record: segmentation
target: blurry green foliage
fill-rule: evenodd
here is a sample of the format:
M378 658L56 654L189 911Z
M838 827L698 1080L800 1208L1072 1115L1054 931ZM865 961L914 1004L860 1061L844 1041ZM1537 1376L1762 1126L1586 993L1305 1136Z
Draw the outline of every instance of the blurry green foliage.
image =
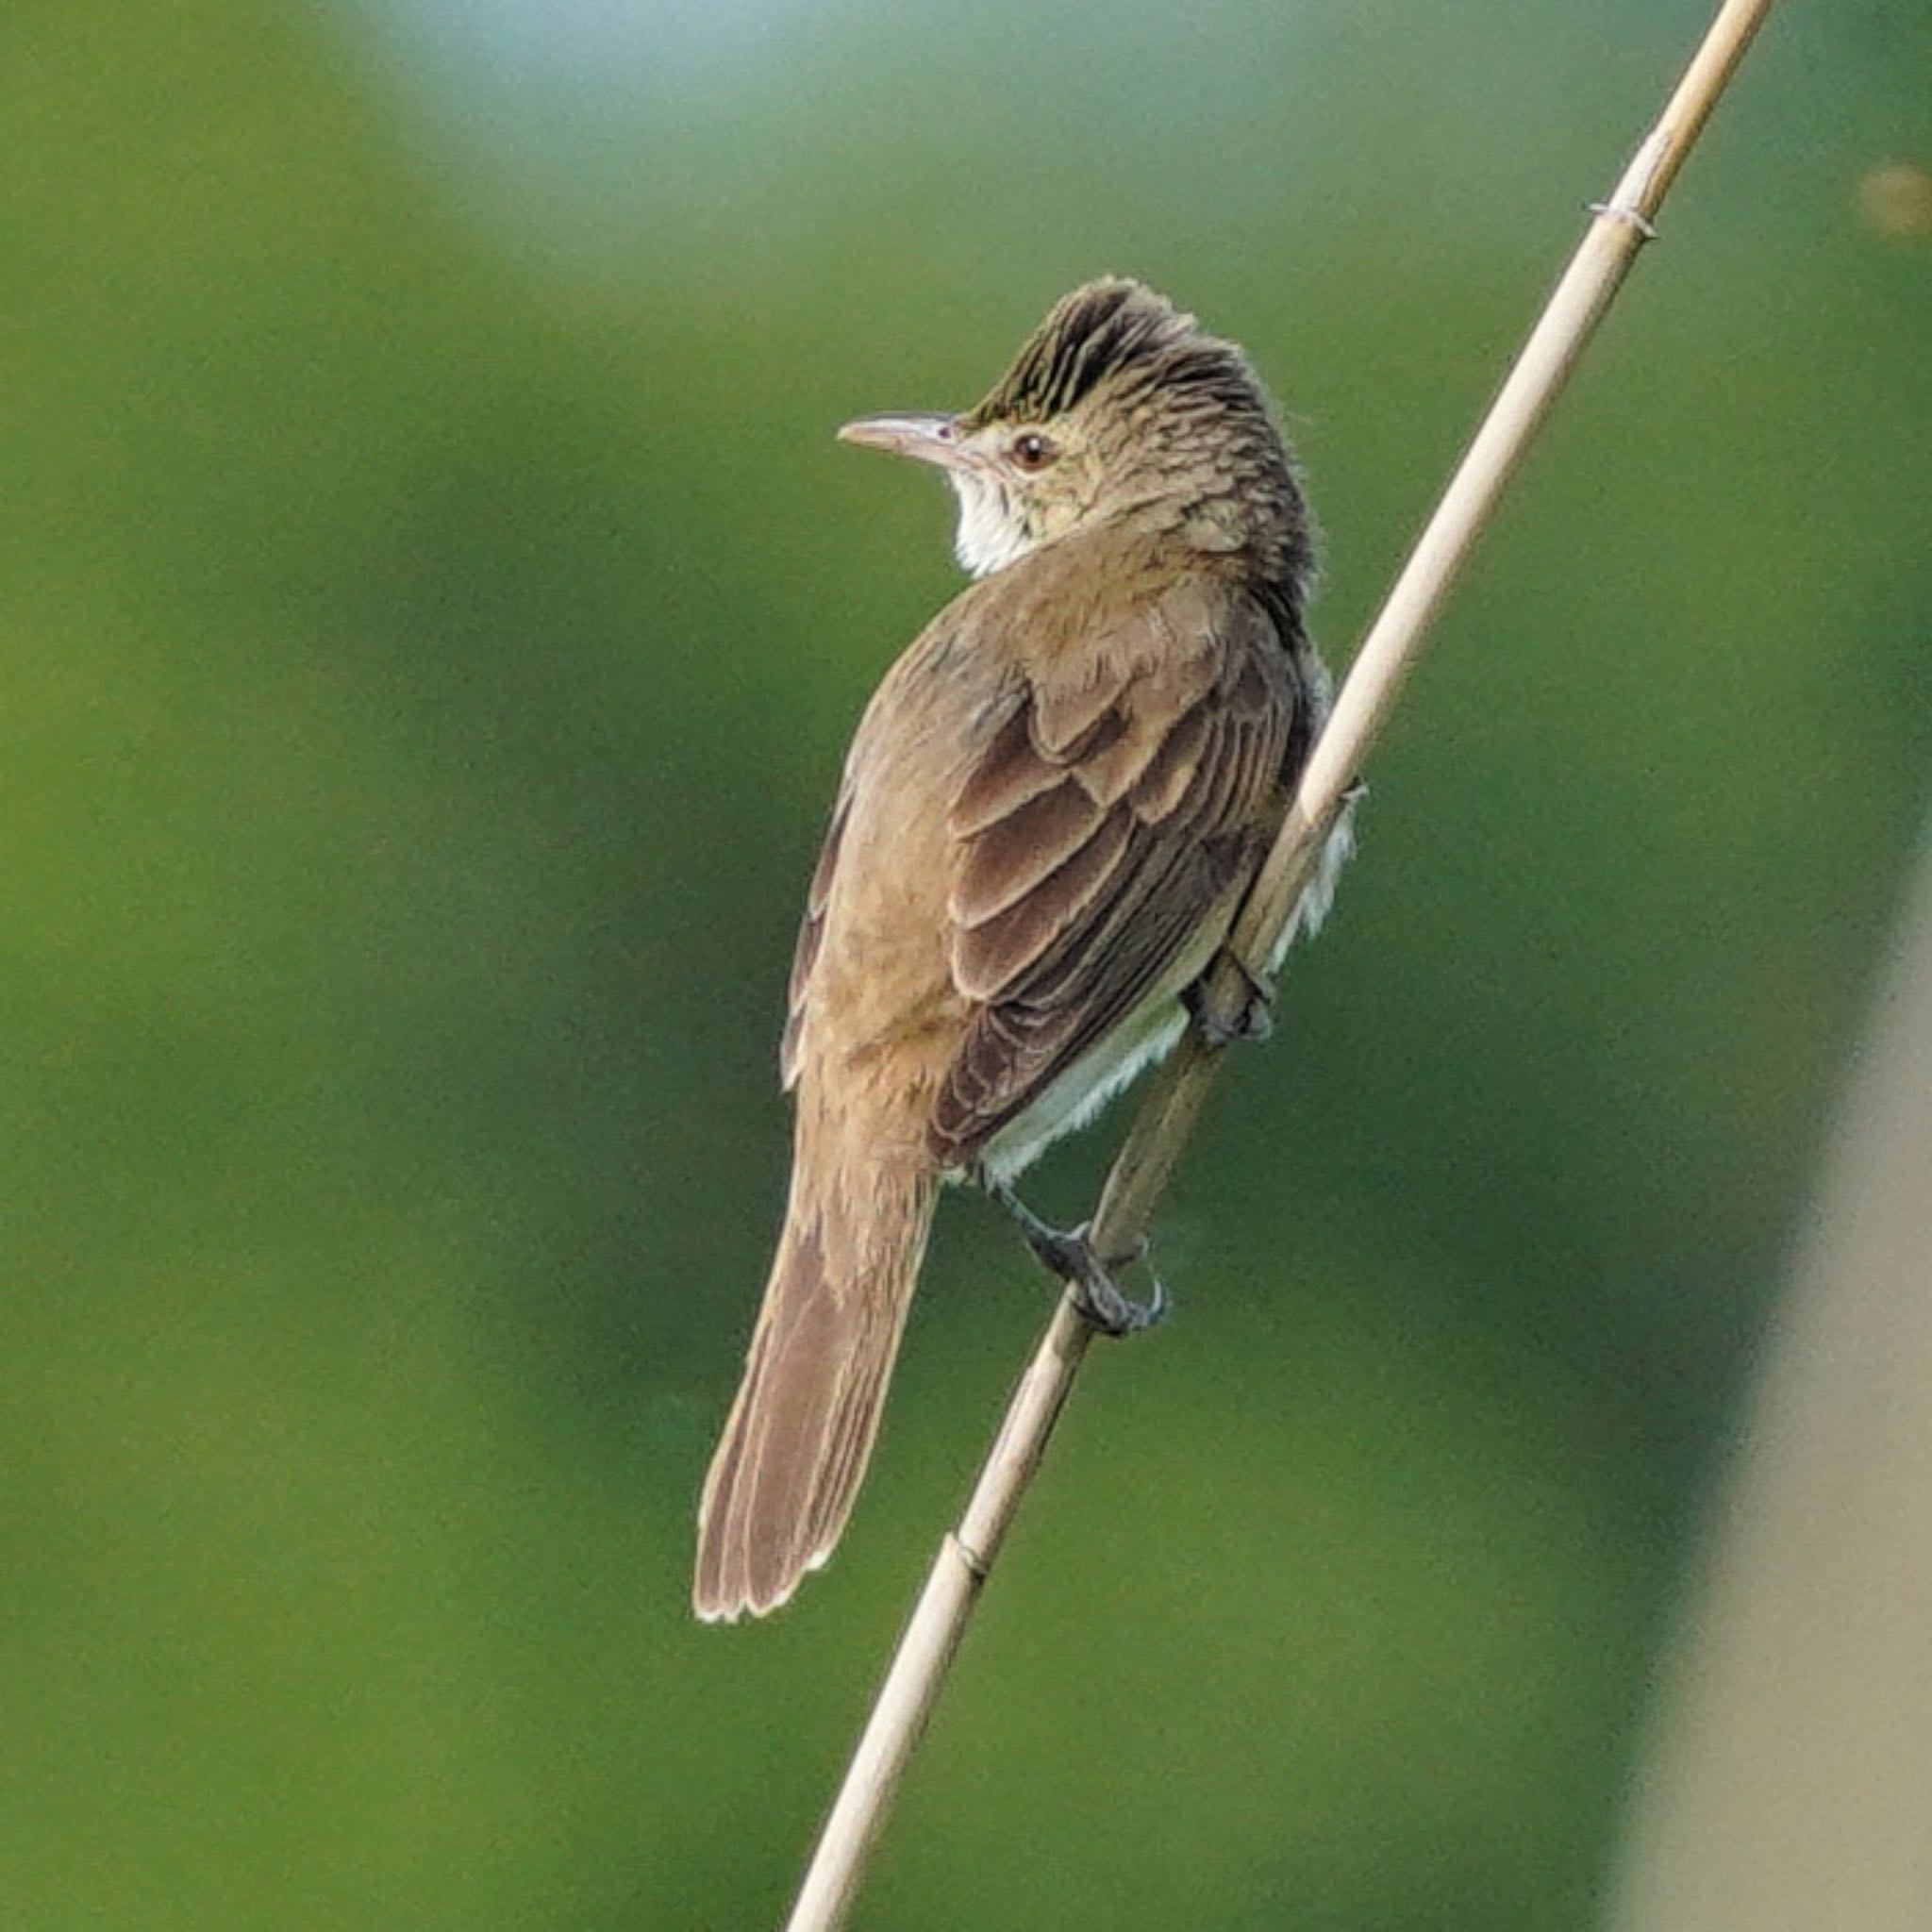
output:
M873 1482L840 1563L771 1627L701 1632L684 1615L691 1502L759 1289L786 1156L771 1057L791 919L847 731L872 679L954 584L938 494L827 440L858 409L970 400L1056 292L1102 267L1141 272L1249 344L1291 410L1332 544L1323 626L1338 652L1359 627L1561 254L1702 24L1698 8L1325 7L721 9L641 10L625 68L544 69L481 10L34 3L3 27L0 631L7 641L4 1017L5 1898L20 1928L739 1927L774 1921L897 1622L1046 1304L1011 1240L971 1201L948 1206ZM1232 1079L1162 1230L1182 1315L1159 1340L1094 1362L893 1827L858 1925L1562 1928L1588 1919L1691 1531L1789 1244L1923 805L1932 723L1932 245L1859 225L1857 180L1883 162L1932 163L1926 20L1877 7L1775 17L1631 291L1456 604L1374 780L1341 912L1291 977L1282 1039ZM1074 1211L1105 1149L1057 1156L1041 1195Z

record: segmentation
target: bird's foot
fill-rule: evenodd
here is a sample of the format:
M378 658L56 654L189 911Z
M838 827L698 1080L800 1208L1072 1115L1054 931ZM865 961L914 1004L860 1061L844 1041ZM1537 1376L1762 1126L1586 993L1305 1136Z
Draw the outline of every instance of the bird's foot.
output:
M1144 1303L1130 1298L1117 1286L1112 1268L1095 1251L1085 1224L1071 1230L1057 1229L1035 1213L1007 1183L980 1174L981 1186L1012 1218L1035 1257L1051 1273L1073 1288L1082 1314L1105 1334L1119 1337L1143 1332L1164 1321L1171 1308L1165 1285L1155 1275L1153 1295ZM1143 1237L1124 1265L1131 1265L1145 1258L1147 1244Z
M1060 1235L1056 1252L1061 1258L1056 1270L1073 1286L1082 1314L1104 1333L1117 1338L1141 1333L1160 1324L1172 1310L1166 1287L1158 1274L1152 1274L1152 1293L1144 1303L1131 1298L1119 1288L1112 1270L1098 1255L1089 1238L1087 1224ZM1137 1242L1137 1252L1125 1265L1133 1265L1145 1259L1147 1245L1144 1237Z
M1237 1044L1263 1042L1273 1035L1274 991L1271 981L1250 970L1232 951L1223 951L1209 970L1184 991L1181 998L1205 1042L1218 1050ZM1237 990L1232 1001L1218 999L1214 985L1223 958L1232 967Z

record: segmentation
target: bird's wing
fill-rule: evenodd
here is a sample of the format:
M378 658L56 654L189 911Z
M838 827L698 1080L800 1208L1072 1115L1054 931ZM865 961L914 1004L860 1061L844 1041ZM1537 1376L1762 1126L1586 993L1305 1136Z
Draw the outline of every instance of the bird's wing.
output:
M935 1105L928 1137L946 1165L962 1165L1163 982L1258 857L1279 815L1281 771L1296 712L1296 690L1275 625L1259 605L1234 590L1190 582L1126 618L1024 682L955 800L950 823L960 858L951 902L953 980L974 1008Z

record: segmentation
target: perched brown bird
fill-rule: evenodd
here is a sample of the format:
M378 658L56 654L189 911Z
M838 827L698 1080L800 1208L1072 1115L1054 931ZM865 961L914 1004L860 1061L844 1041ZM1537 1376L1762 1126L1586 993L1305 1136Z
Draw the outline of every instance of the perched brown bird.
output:
M797 1108L790 1205L742 1382L703 1491L694 1607L708 1621L772 1610L834 1549L864 1474L941 1179L974 1178L1009 1200L1041 1255L1079 1283L1094 1319L1118 1329L1148 1318L1116 1291L1078 1235L1056 1236L1010 1200L1011 1177L1180 1038L1191 992L1224 941L1327 707L1329 679L1303 627L1312 535L1294 467L1264 390L1242 354L1137 282L1105 278L1060 300L985 401L962 415L881 415L846 425L842 438L938 464L958 495L958 558L977 579L930 624L882 681L858 727L809 893L791 975L780 1067ZM1305 899L1304 924L1325 908L1327 878Z

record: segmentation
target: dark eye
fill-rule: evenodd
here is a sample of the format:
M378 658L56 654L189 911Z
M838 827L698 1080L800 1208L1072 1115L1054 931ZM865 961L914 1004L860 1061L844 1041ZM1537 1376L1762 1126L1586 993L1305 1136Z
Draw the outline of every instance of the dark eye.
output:
M1009 447L1009 458L1018 468L1027 471L1040 471L1051 462L1057 454L1055 447L1044 436L1035 432L1026 432L1015 438Z

